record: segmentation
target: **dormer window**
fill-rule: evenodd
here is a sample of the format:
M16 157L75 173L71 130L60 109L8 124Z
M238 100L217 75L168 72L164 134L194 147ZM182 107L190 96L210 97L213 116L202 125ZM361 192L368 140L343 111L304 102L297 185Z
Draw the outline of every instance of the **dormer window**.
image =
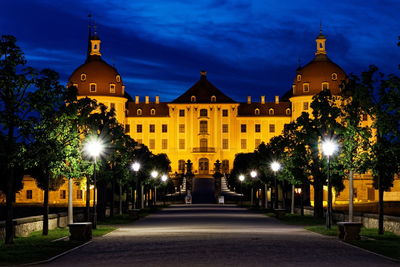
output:
M309 83L303 83L303 92L309 92Z
M329 88L329 83L325 82L323 82L322 85L322 90L328 90Z
M290 108L287 108L285 112L287 114L285 115L290 115L291 113L291 112Z
M271 115L274 115L274 109L272 108L270 108L268 112L270 116Z
M81 81L86 81L86 74L81 74Z
M211 102L216 102L216 96L212 95L214 96L211 96Z
M90 86L90 92L96 92L97 88L97 85L95 83L91 83Z
M297 77L297 81L301 81L301 77L302 78L300 74L298 74Z
M331 78L332 80L336 81L337 79L337 74L336 73L332 73Z
M201 109L200 112L200 116L203 117L207 117L208 115L208 110L206 109Z
M115 84L110 84L110 93L115 93Z
M142 109L137 109L137 116L141 116L142 114Z
M260 115L260 109L256 108L254 112L256 116L257 115Z
M116 78L116 82L120 82L121 80L121 79L120 75L117 75Z
M150 115L154 116L156 114L156 110L154 108L150 110Z
M191 102L196 102L196 97L195 96L191 96Z

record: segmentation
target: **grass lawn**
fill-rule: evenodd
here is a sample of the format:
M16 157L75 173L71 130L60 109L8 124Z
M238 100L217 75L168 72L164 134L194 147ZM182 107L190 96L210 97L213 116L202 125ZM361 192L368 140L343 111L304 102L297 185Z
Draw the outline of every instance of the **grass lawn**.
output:
M42 236L41 231L31 233L29 237L20 237L14 239L14 244L10 245L5 245L3 241L0 244L0 265L6 265L28 263L45 260L84 243L82 242L65 240L53 241L63 237L69 236L69 232L68 228L57 228L59 229L50 230L48 236ZM99 225L96 230L93 230L93 237L101 236L116 229L113 227L103 225Z

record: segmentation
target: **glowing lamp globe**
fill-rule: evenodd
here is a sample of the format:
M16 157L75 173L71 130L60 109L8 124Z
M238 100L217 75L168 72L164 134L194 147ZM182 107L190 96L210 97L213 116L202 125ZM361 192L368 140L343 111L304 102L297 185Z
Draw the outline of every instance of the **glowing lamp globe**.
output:
M325 140L322 144L322 150L325 156L332 156L336 151L338 147L338 145L334 142L330 140Z
M165 174L161 176L161 180L164 182L166 182L168 178L169 177Z
M253 178L255 178L257 176L257 172L254 170L250 172L250 176Z
M100 156L104 149L104 146L100 140L96 138L92 138L86 143L84 148L87 154L93 157L94 158L96 158Z
M134 162L131 167L132 167L132 170L136 172L138 172L141 166L140 163L136 162Z
M243 182L245 178L246 177L242 174L238 176L240 177L239 178L240 182Z
M272 171L276 172L280 170L281 166L279 162L274 161L273 163L272 161L270 168L271 166Z
M151 177L153 178L157 178L158 174L158 172L154 170L151 172Z

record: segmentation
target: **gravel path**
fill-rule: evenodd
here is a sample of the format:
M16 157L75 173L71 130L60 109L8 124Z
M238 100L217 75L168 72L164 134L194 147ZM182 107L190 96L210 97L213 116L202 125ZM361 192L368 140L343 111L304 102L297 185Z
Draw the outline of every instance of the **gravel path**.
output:
M277 220L235 206L199 205L186 206L182 205L175 205L158 213L147 217L130 225L126 225L103 237L94 239L93 242L46 265L63 266L117 266L121 265L134 266L282 266L374 266L399 265L381 257L351 246L339 241L335 238L322 236L305 230L301 227L282 224Z

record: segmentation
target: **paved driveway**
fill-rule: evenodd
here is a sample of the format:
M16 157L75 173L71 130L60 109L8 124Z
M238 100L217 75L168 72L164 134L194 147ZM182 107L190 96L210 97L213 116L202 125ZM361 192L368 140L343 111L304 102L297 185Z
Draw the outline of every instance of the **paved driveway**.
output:
M94 239L92 243L80 249L61 257L47 265L61 266L117 266L121 265L136 266L286 266L374 266L399 265L383 258L348 245L334 238L321 236L305 230L300 227L285 225L274 219L233 206L201 205L186 206L182 205L176 205L141 220L131 225L126 225L103 237Z

